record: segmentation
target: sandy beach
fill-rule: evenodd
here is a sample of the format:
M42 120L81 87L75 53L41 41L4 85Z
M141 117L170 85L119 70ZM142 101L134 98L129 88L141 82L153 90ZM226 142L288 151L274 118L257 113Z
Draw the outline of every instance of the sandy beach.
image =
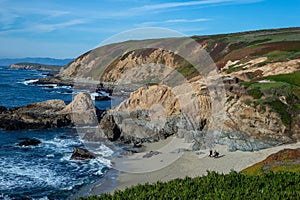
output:
M229 152L226 146L216 145L213 149L217 149L221 156L220 158L212 158L208 156L208 150L202 151L182 151L182 149L189 149L192 145L189 143L185 143L183 139L173 138L168 139L157 143L147 144L144 152L118 158L114 160L114 169L118 170L119 174L116 181L116 187L110 191L111 193L116 190L123 190L134 185L146 183L154 183L158 181L167 181L178 178L204 176L207 172L207 170L222 173L229 173L231 170L240 171L254 164L263 160L268 156L281 150L287 148L300 148L300 142L293 144L278 146L258 151L250 152L234 151L236 152ZM106 188L104 183L93 188L91 194L96 195L102 193L105 188ZM152 156L145 156L152 150Z

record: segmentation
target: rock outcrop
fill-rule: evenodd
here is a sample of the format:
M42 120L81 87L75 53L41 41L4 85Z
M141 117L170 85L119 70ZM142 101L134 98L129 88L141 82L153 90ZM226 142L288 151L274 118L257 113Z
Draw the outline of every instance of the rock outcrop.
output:
M71 124L71 117L67 114L60 114L60 111L64 109L67 105L61 100L49 100L47 101L29 104L25 106L21 107L12 108L6 111L0 112L0 128L8 130L33 129L40 129L61 127L70 126Z
M30 146L36 146L40 144L42 142L40 140L36 139L27 139L17 144L17 146L25 147Z
M82 93L82 92L75 96L72 102L60 111L61 114L67 114L71 116L72 121L74 125L78 127L83 126L96 126L98 125L98 121L96 109L90 96L88 93Z
M206 148L215 143L227 145L231 151L239 150L250 151L266 148L277 145L294 142L299 138L299 133L300 128L295 126L291 129L283 124L281 117L269 107L263 108L247 105L245 102L253 97L246 94L235 95L228 99L224 106L223 121L213 120L214 116L212 110L211 99L207 93L206 88L193 83L194 90L188 91L181 88L177 88L180 91L185 91L182 93L176 92L176 87L172 89L162 85L149 86L140 88L131 94L130 98L121 103L120 105L106 112L100 122L100 126L107 138L113 141L119 140L135 144L141 142L151 142L160 140L172 135L183 137L188 141L195 141L194 149Z
M102 112L96 109L93 103L89 94L85 93L79 93L69 105L66 105L64 101L60 100L49 100L47 101L29 104L25 106L8 109L1 107L0 114L0 128L7 130L34 129L58 128L62 127L71 126L89 126L93 125L97 127L99 118Z
M29 70L33 70L46 71L57 72L57 74L62 67L62 66L53 65L49 65L34 63L15 63L17 64L12 64L8 67L11 69L16 69L20 70L18 69Z
M100 127L108 138L113 141L120 140L132 142L135 144L142 141L154 142L172 135L176 134L181 137L186 137L194 131L201 131L207 129L210 118L210 100L207 96L201 95L201 91L206 89L203 88L198 91L191 90L187 91L185 87L181 85L172 89L162 85L154 85L140 88L131 94L130 98L121 103L120 105L113 109L106 112L103 117L100 123ZM184 132L185 130L186 134L179 134Z
M70 159L73 160L87 160L94 159L98 156L97 155L91 152L90 152L86 149L81 148L77 147L78 148L75 148Z

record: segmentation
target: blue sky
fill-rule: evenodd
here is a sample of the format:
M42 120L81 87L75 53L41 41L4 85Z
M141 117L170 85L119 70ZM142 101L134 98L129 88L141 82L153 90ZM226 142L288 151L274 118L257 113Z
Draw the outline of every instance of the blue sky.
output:
M293 27L300 26L300 0L181 0L87 0L0 0L0 58L39 57L70 58L76 57L89 50L95 47L106 39L121 32L139 28L152 27L158 27L171 29L186 35L201 35L236 32L250 30L284 27Z

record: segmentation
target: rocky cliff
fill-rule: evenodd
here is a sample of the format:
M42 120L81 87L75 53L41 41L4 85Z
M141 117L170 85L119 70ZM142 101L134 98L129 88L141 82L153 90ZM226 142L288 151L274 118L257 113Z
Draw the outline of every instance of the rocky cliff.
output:
M64 80L73 79L95 80L103 82L114 82L117 87L124 84L136 84L128 98L118 106L106 112L100 124L106 136L111 140L123 140L136 142L142 140L154 141L174 134L196 142L195 148L201 148L215 142L228 145L231 150L254 150L280 144L298 141L300 130L300 71L300 28L290 28L258 31L210 36L196 36L185 42L179 43L180 39L165 39L134 41L113 44L98 48L81 56L60 71L58 79ZM193 42L200 44L202 51L191 51ZM216 75L222 82L211 81ZM201 62L193 63L196 57L202 58ZM165 48L156 48L162 44ZM181 53L182 48L188 54ZM175 50L173 44L177 42ZM220 102L216 108L216 101Z

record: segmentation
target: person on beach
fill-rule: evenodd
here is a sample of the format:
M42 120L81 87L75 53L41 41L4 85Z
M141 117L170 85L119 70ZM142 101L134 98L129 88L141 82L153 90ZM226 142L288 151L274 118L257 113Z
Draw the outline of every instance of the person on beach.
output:
M216 150L215 149L214 156L212 157L217 158L219 157L219 152Z
M213 155L213 150L211 148L209 152L209 157L212 157Z

